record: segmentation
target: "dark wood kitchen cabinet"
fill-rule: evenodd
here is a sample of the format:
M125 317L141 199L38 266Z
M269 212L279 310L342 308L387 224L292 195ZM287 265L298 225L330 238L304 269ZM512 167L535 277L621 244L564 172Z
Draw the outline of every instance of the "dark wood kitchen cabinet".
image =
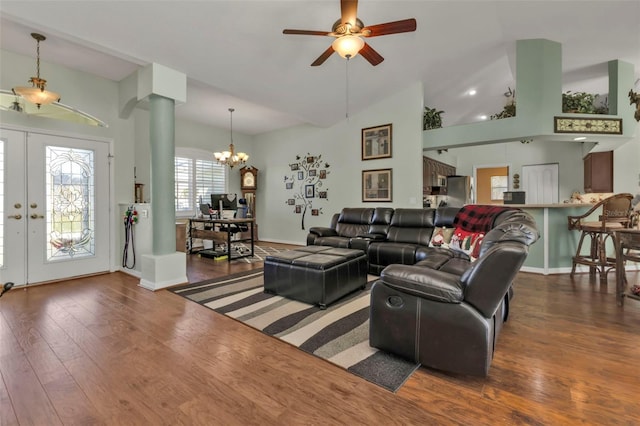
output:
M584 193L606 193L613 192L613 151L606 151L604 152L596 152L588 154L584 159Z
M427 157L423 156L423 195L431 195L433 187L437 187L441 195L445 190L440 187L446 187L446 177L451 176L456 174L456 169L455 167Z

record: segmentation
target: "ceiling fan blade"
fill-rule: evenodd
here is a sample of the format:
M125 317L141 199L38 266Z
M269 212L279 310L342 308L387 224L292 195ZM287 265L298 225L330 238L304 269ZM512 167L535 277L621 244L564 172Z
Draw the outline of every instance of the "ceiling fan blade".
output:
M366 42L363 47L358 53L363 56L367 61L371 63L371 65L375 66L381 63L385 59L369 45Z
M353 26L355 26L357 17L357 10L358 0L341 0L341 23L349 23Z
M330 33L326 31L303 30L289 29L284 29L282 34L301 35L313 35L326 36L330 35Z
M362 29L365 36L370 37L380 36L384 35L400 33L409 32L415 31L417 26L415 18L412 18L403 20L368 26Z
M311 65L312 66L318 66L324 63L334 52L334 50L332 46L328 46L330 47L322 53Z

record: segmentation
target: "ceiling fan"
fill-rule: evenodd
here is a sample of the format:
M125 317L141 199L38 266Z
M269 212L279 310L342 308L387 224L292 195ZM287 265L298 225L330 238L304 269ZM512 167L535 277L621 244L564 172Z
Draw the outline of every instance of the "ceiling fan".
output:
M363 37L372 37L407 32L416 31L416 20L412 18L403 20L369 26L365 26L357 16L357 10L358 0L341 0L341 18L334 23L331 32L323 31L284 29L282 34L331 36L336 38L330 47L320 55L310 66L318 66L323 63L335 52L348 59L359 53L374 66L379 64L385 59L361 38Z

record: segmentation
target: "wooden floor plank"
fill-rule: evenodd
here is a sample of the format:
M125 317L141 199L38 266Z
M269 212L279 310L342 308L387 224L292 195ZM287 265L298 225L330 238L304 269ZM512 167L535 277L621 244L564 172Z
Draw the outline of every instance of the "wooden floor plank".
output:
M35 373L22 350L17 352L0 357L0 370L8 393L11 399L14 412L20 424L47 425L60 425L62 424L48 396L46 391L39 381Z
M14 426L19 424L9 396L9 393L6 386L0 370L0 425Z
M450 375L421 367L395 395L327 362L165 290L152 292L140 287L137 278L120 272L24 289L14 289L0 298L0 419L3 424L348 424L634 424L640 416L640 380L635 365L640 356L640 302L627 299L624 307L616 306L613 282L605 285L583 273L578 276L518 274L510 317L499 337L489 378ZM190 254L186 273L192 282L261 267L262 263L216 262ZM639 282L640 272L629 273L629 282Z

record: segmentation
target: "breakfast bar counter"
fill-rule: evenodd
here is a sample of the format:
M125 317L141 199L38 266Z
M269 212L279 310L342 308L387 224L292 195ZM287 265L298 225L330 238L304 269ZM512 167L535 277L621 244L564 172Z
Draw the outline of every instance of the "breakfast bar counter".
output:
M521 271L543 274L546 275L551 274L570 273L572 265L572 258L576 253L579 237L579 232L569 230L567 217L585 214L593 205L588 203L558 203L556 204L513 204L507 206L519 208L531 214L535 219L541 234L538 242L530 247L530 251Z

